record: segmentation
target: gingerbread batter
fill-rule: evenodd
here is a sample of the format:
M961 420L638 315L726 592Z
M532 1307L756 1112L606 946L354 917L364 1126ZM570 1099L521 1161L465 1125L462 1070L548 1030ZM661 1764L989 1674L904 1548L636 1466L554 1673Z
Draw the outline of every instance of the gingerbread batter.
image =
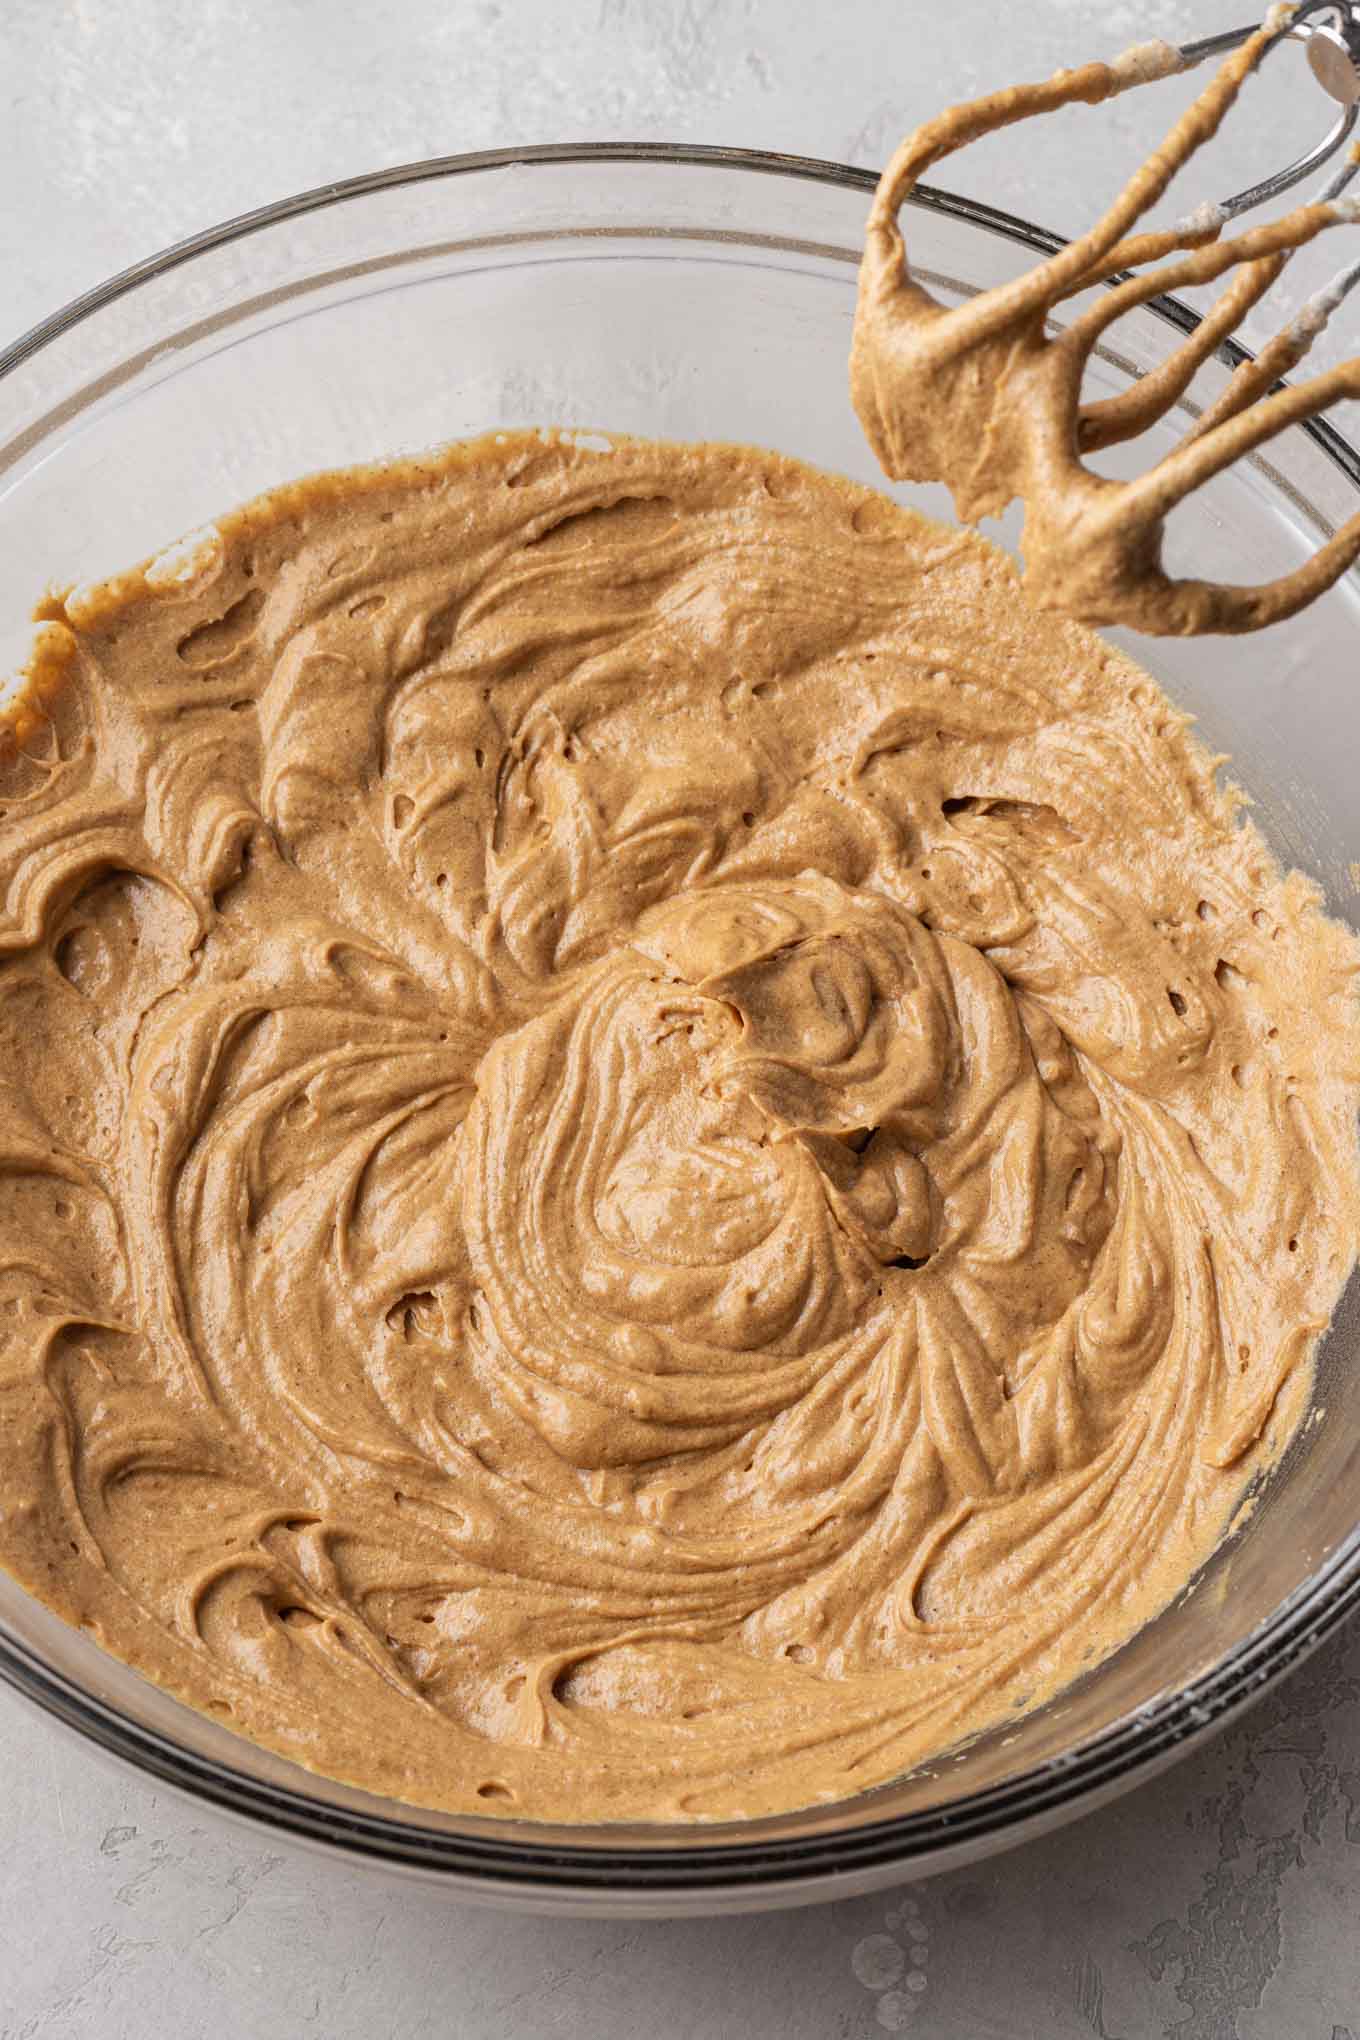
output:
M618 442L607 452L528 435L284 489L121 580L54 599L4 789L0 1066L0 1558L31 1591L182 1698L315 1770L433 1807L569 1821L742 1817L857 1792L1034 1701L1123 1640L1184 1583L1306 1403L1310 1354L1357 1253L1355 946L1302 877L1282 874L1155 683L1085 629L1029 608L1003 555L795 463L746 449Z

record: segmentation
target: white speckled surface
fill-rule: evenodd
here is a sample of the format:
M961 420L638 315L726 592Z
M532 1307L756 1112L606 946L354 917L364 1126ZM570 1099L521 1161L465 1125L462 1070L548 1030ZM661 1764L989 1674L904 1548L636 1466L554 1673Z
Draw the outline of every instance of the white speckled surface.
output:
M1360 2024L1360 1631L1351 1630L1212 1748L1114 1808L994 1863L889 1896L785 1916L616 1927L498 1916L278 1851L111 1768L0 1689L0 2040L262 2040L586 2035L813 2040L909 2031L934 2040L1356 2040ZM168 240L294 189L423 154L527 141L638 136L762 145L876 165L903 129L942 100L1111 51L1137 36L1204 34L1251 10L1197 0L1043 0L1024 9L996 0L859 0L852 11L800 0L290 0L0 0L0 255L4 336ZM943 181L1066 231L1113 182L1112 158L1154 139L1179 86L978 150ZM1177 207L1250 180L1315 131L1323 111L1287 52ZM1354 346L1354 312L1328 353ZM1295 303L1317 266L1292 283Z

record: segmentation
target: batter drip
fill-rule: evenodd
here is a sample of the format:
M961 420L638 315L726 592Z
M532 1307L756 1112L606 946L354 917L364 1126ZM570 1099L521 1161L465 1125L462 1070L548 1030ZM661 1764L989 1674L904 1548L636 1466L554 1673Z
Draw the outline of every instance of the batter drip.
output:
M28 1588L169 1689L304 1765L431 1806L559 1820L744 1816L857 1792L1049 1692L1127 1636L1184 1582L1306 1403L1309 1355L1356 1255L1354 945L1299 875L1284 877L1155 683L1080 626L1032 610L1002 555L790 461L743 449L515 438L279 491L140 571L48 602L40 662L4 771L0 1082L0 1557Z

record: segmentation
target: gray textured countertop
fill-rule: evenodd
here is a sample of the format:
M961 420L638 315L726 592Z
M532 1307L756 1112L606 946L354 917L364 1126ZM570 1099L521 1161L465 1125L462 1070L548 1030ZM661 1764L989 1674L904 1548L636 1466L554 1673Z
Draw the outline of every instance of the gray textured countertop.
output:
M937 2040L1145 2040L1354 2040L1360 2029L1360 1630L1351 1630L1207 1751L1107 1811L988 1865L876 1898L784 1916L619 1926L498 1916L275 1848L112 1768L0 1689L0 2035L5 2040L219 2040L584 2034L808 2040L908 2031ZM1113 50L1136 36L1203 34L1248 11L1194 0L1055 0L1023 10L971 0L857 0L853 40L842 9L790 0L504 0L4 0L0 10L0 187L5 329L25 326L89 284L184 233L294 189L418 155L524 141L639 136L763 145L877 165L902 130L939 101ZM1110 189L1112 145L1132 153L1159 131L1166 107L1123 100L1107 125L1079 114L1024 142L993 144L940 180L1067 231L1086 222L1082 193ZM1283 59L1248 118L1223 138L1183 201L1246 183L1307 134L1320 109Z

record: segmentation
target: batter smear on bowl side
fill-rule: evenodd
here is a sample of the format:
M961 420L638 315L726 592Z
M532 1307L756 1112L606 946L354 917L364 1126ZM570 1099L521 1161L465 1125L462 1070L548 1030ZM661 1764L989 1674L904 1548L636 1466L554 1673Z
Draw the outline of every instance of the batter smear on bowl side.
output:
M28 1589L162 1685L269 1747L329 1775L430 1806L560 1821L742 1817L855 1793L1042 1697L1124 1639L1183 1585L1307 1405L1309 1358L1357 1254L1355 944L1300 875L1284 875L1159 687L1082 625L1034 610L999 552L791 461L748 449L522 436L285 488L121 579L52 598L3 769L0 1001L0 1558Z

